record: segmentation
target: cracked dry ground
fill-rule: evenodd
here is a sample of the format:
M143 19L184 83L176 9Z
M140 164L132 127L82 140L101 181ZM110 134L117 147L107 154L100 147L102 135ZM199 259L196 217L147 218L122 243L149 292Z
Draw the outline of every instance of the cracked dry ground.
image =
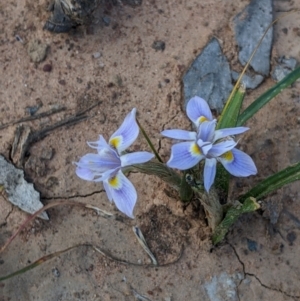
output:
M237 55L230 25L231 18L246 5L248 1L189 0L183 1L145 1L139 8L113 7L106 11L112 22L107 28L100 21L89 29L82 27L68 34L54 35L41 29L48 16L46 1L6 1L0 0L0 46L1 52L0 103L1 125L1 138L0 153L9 159L15 131L17 126L14 122L28 116L27 107L41 106L37 113L53 112L47 116L22 122L36 133L50 126L49 134L30 144L23 167L28 180L33 182L45 204L54 200L68 200L92 204L112 213L117 213L114 206L110 205L100 184L83 182L75 176L73 162L88 151L86 141L94 141L101 133L107 138L120 124L125 115L135 106L138 111L138 117L163 158L167 160L171 143L166 139L161 139L159 132L165 128L182 128L190 126L182 110L181 77L212 35L220 40L225 54L233 67L238 67ZM192 300L284 300L291 301L300 299L299 279L300 271L299 248L300 209L298 184L290 185L266 199L266 211L244 216L238 221L221 246L212 249L209 231L200 208L188 206L184 211L175 192L159 180L151 176L131 174L130 178L139 192L134 221L105 219L90 210L69 206L62 206L49 210L50 221L35 220L0 256L0 274L5 275L23 267L43 256L82 243L93 244L118 258L135 263L149 264L149 259L134 237L131 226L138 225L161 266L156 268L127 265L103 256L86 246L78 247L22 275L0 283L0 300ZM264 177L300 159L299 145L300 87L299 82L279 96L247 124L252 128L240 142L240 147L252 156L258 167L258 177L232 182L232 196L236 195ZM274 45L272 53L272 65L280 55L293 56L300 62L299 23L295 14L280 21L274 28ZM3 194L0 198L0 245L4 243L27 215L11 206ZM49 45L46 60L39 64L32 63L26 51L26 43L35 39ZM300 0L290 1L274 1L276 16L282 11L300 6ZM248 104L274 83L268 78L256 91L249 92L246 99ZM163 40L166 44L165 51L157 51L150 46L157 40ZM148 149L142 137L133 146L133 150ZM14 39L16 34L23 38L24 44ZM51 72L43 67L50 64L52 68ZM66 120L73 122L59 127Z

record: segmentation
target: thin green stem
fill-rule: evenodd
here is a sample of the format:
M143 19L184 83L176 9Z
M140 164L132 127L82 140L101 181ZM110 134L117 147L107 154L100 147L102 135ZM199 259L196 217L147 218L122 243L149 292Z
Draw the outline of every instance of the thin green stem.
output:
M150 139L141 125L137 118L136 119L137 123L142 133L151 149L155 156L159 162L163 163L163 161L159 155L154 147L154 146L151 141Z

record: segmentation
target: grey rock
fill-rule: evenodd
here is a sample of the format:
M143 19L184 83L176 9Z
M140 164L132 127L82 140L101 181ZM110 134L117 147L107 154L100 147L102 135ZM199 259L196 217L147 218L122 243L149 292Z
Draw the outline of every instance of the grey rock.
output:
M14 167L11 163L7 162L3 156L0 156L0 184L3 185L7 195L8 200L13 204L17 206L22 210L31 214L35 213L35 212L43 207L43 205L40 201L40 194L34 189L33 184L26 182L24 178L24 174L23 170L18 169ZM46 212L42 212L39 216L41 218L47 220L49 219Z
M192 97L199 96L207 101L211 109L215 109L220 113L233 87L232 84L230 69L229 64L226 58L223 54L217 39L213 38L207 45L194 61L186 73L183 78L184 90L185 106Z
M286 67L281 65L276 65L272 73L272 77L274 81L278 82L282 80L285 76L286 77L291 71L292 70Z
M291 57L292 58L287 58L284 56L279 59L279 63L280 63L290 69L293 70L295 69L297 64L297 60L296 59Z
M245 74L244 74L241 81L244 85L246 89L254 89L260 85L264 79L264 78L262 75L256 74L252 76ZM235 71L231 71L232 77L235 82L237 81L240 75L241 74Z
M58 269L57 268L53 268L52 271L52 275L53 273L54 277L60 277L60 273Z
M206 291L208 296L211 301L238 301L239 299L237 291L239 283L243 277L241 273L236 273L232 275L230 275L225 272L224 272L219 275L215 276L213 276L210 282L206 282L204 285Z
M253 51L269 25L273 20L273 15L272 0L252 0L248 6L233 19L234 23L235 37L239 47L239 60L242 65L245 65L250 57ZM271 27L268 31L250 64L251 67L257 72L263 75L268 76L270 69L270 55L272 44L273 30Z
M25 108L26 112L28 112L29 115L32 116L40 109L40 106L36 105L38 106L28 106Z
M278 63L273 70L272 74L272 78L277 82L281 81L282 79L288 75L291 71L295 69L297 64L297 60L294 58L290 58L288 59L284 57L281 57L278 61Z

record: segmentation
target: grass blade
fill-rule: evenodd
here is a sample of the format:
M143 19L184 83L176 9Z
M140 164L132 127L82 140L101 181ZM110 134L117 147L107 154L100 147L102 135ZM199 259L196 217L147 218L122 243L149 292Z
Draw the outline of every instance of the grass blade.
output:
M274 191L275 191L285 185L291 183L295 181L300 180L300 162L286 168L275 174L270 176L251 189L251 190L239 198L240 202L244 202L248 197L253 197L257 199L258 200L265 196L266 195Z
M21 269L6 276L2 277L0 277L0 281L3 281L18 275L20 275L24 273L37 267L45 262L62 254L74 248L82 246L88 246L90 245L80 244L68 248L64 250L58 251L48 255L42 257L26 267Z
M235 91L232 98L228 100L226 104L218 121L216 129L220 129L224 128L235 127L239 116L241 106L245 96L246 91L244 85L242 85L238 87L240 88L235 89Z
M271 100L286 88L293 84L296 80L300 78L300 67L298 67L283 79L259 97L241 113L239 117L237 122L237 126L241 126L242 125L249 119L259 110L264 106Z

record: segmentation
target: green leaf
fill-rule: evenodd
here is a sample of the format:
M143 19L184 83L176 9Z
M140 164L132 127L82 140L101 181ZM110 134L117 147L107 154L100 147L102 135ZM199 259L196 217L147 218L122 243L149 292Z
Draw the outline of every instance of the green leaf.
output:
M254 197L258 200L265 196L266 195L274 191L275 191L285 185L291 183L295 181L300 180L300 160L299 162L293 165L286 168L275 174L270 176L251 189L251 190L239 198L240 202L242 202L248 198L249 197Z
M218 121L216 128L219 129L224 128L235 127L242 103L246 92L244 86L241 86L233 91L233 96L228 99L226 104ZM215 186L221 199L226 202L228 194L228 190L230 177L228 172L219 164L217 166L217 171L216 175Z
M186 179L186 175L188 174L188 171L184 171L184 172L181 179L180 190L180 197L181 201L185 202L189 202L191 199L193 195L193 191L191 187L188 183Z
M300 78L300 67L298 67L288 75L282 80L274 86L259 97L241 113L239 117L238 116L237 126L241 126L272 99L276 96L283 90L288 87L292 84L298 79Z
M235 127L236 125L240 110L245 94L245 89L243 85L242 85L233 92L233 96L228 99L226 104L219 119L217 124L216 129Z
M228 210L225 217L221 223L219 224L214 232L212 239L214 245L215 245L222 241L225 237L229 229L237 220L242 214L255 211L260 208L260 206L257 202L255 198L252 197L248 197L250 198L247 198L243 204L242 204L238 202Z

